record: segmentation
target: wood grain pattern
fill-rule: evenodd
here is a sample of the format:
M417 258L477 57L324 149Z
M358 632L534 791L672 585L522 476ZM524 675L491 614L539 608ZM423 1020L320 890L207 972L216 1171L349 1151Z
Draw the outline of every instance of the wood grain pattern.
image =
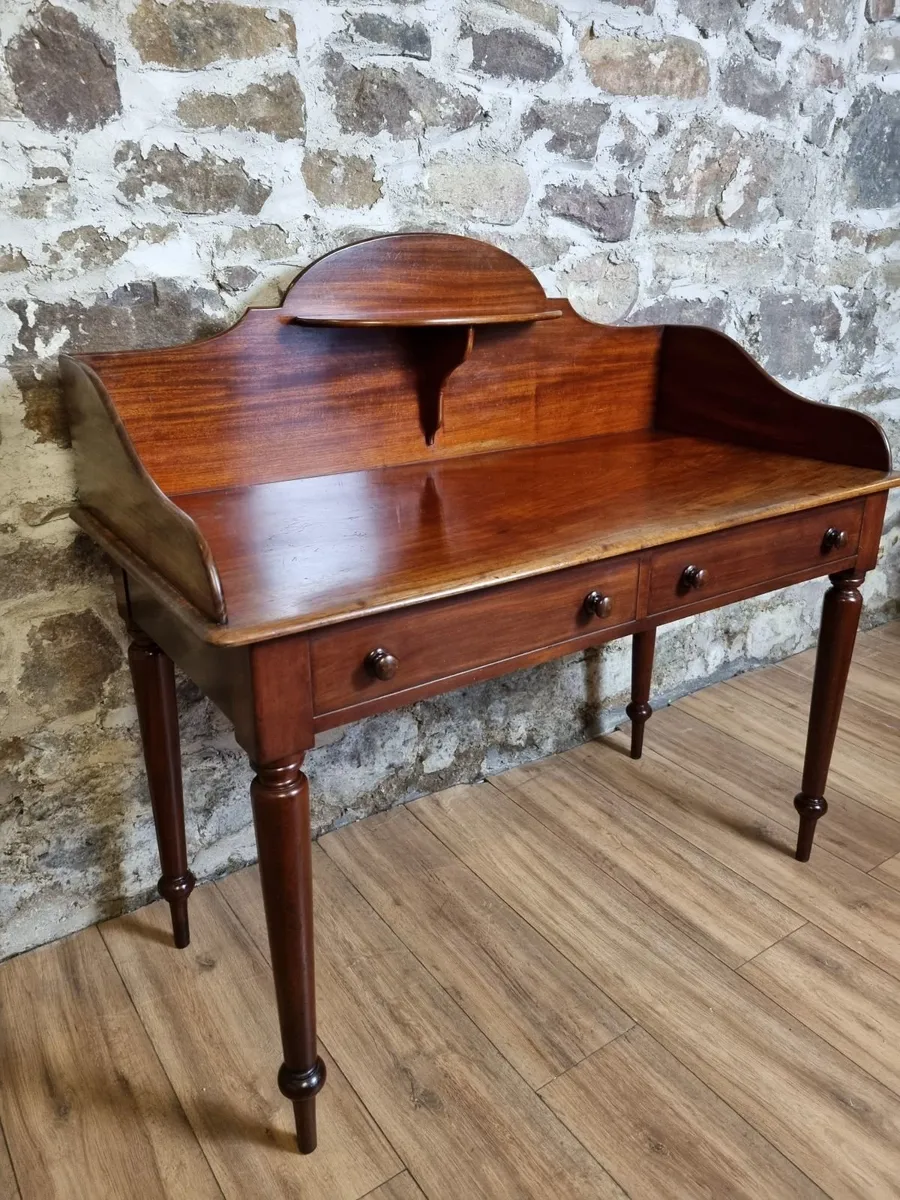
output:
M345 1057L364 1078L373 1122L394 1124L432 1170L447 1195L494 1196L496 1180L482 1164L500 1162L501 1191L519 1198L566 1194L552 1125L542 1126L534 1153L545 1164L519 1172L509 1163L532 1125L527 1086L460 1009L469 1002L455 975L495 1020L527 1014L522 1038L569 1018L554 959L585 988L582 1017L590 1022L591 991L644 1022L545 1086L543 1096L591 1154L635 1197L816 1195L786 1158L815 1160L825 1146L818 1181L830 1197L895 1195L900 1140L884 1113L898 1114L896 977L865 956L899 943L886 897L900 898L900 854L877 856L876 825L851 850L873 869L868 876L821 852L804 868L789 859L791 778L776 796L788 766L682 712L681 703L662 712L642 766L627 760L627 735L596 745L574 779L573 753L514 772L535 793L535 811L559 816L558 833L501 797L496 784L459 789L463 802L446 838L467 864L404 809L328 835L353 883L336 871L338 907L321 935L333 956L323 1003L343 1036L323 1100L322 1138L336 1112L338 1146L320 1176L303 1160L290 1152L290 1113L271 1085L278 1052L266 963L226 903L206 904L235 884L200 889L193 951L172 952L161 905L120 924L126 977L180 1095L193 1094L224 1195L334 1195L329 1172L348 1172L366 1200L422 1200L425 1194L372 1132L340 1068ZM50 1163L64 1195L156 1195L141 1174L144 1155L173 1156L178 1195L197 1192L183 1166L192 1132L162 1074L147 1034L109 962L89 987L62 962L97 932L90 931L0 967L0 996L4 974L56 955L58 968L40 967L40 988L15 989L15 1020L0 1012L0 1028L25 1036L26 1064L11 1074L11 1038L0 1037L0 1107L30 1114L4 1129L14 1163ZM736 975L597 867L637 863L644 834L656 827L663 847L675 842L669 827L778 901L800 909L812 921L752 960ZM51 1192L39 1172L20 1197L0 1132L0 1198L43 1200ZM249 871L239 903L258 939L264 938L256 871ZM745 921L752 899L742 890L720 894L724 922ZM686 892L699 896L709 860L700 852L680 869ZM57 1090L35 1118L29 1097L50 1085L62 1084L68 1116L57 1113ZM860 648L900 645L888 630L861 634ZM111 1105L98 1103L97 1064L111 1077ZM396 931L388 931L353 885L368 890ZM889 675L868 666L850 697L866 704L865 679ZM783 707L778 720L799 735L802 718ZM149 1056L156 1084L131 1066ZM650 845L643 874L660 873ZM74 1056L78 1064L68 1075L52 1068ZM552 775L543 802L538 789L545 769ZM888 828L893 824L864 806L858 808ZM510 1041L503 1056L529 1052ZM576 800L566 800L561 765ZM87 1155L88 1174L71 1183ZM115 1066L102 1067L112 1041ZM147 1152L141 1122L153 1128ZM630 806L637 827L624 825Z
M512 802L488 784L414 801L413 812L507 902L554 944L654 1037L831 1196L889 1199L895 1195L900 1159L900 1107L892 1093L785 1014L783 1010L652 911L528 815L510 809ZM649 756L639 764L623 759L633 771L642 772Z
M221 623L226 614L220 579L207 544L194 522L163 493L139 456L100 378L88 366L62 354L60 361L61 379L74 452L79 505L86 520L81 519L78 508L72 513L90 535L97 524L123 541L130 550L154 568L207 618Z
M408 1172L403 1172L367 1195L363 1200L425 1200L424 1195Z
M647 1200L695 1200L699 1197L728 1197L732 1200L783 1200L787 1195L808 1200L824 1200L825 1194L643 1029L636 1027L540 1091L545 1101L632 1196Z
M801 870L792 860L794 837L792 830L772 822L716 787L706 783L669 758L663 758L648 749L636 768L611 746L593 742L566 755L586 769L593 778L745 878L894 977L900 979L900 894L819 847L816 857ZM621 733L611 740L620 748L628 744Z
M881 754L893 760L900 758L898 743L900 739L900 708L872 705L867 694L864 700L852 693L845 696L842 708L842 727L847 735L848 753L858 751L874 753L877 745ZM810 679L808 673L792 670L786 663L774 665L764 671L746 673L725 681L728 689L751 696L759 702L777 706L802 723L810 694ZM895 695L900 689L900 680L895 685Z
M487 1196L500 1200L553 1194L561 1177L572 1200L624 1200L622 1192L551 1113L389 928L378 918L347 879L320 849L314 852L318 943L319 1022L322 1039L344 1067L354 1088L370 1111L378 1111L382 1128L430 1200L457 1200L462 1196ZM219 888L261 945L266 940L253 872L243 872L225 879Z
M877 665L872 665L871 654L868 644L858 642L850 669L845 700L857 701L878 709L890 716L900 713L900 672L895 673L878 669ZM811 687L815 661L815 650L796 655L783 661L780 665L787 671L793 672L807 681L807 686Z
M336 1200L354 1200L398 1173L403 1167L331 1058L327 1060L329 1083L317 1101L322 1122L317 1153L302 1157L297 1154L291 1108L279 1092L275 1082L281 1047L269 968L255 944L213 886L203 886L192 895L192 945L177 954L170 949L163 934L168 917L159 903L101 926L103 936L195 1133L226 1196L327 1196Z
M282 310L297 319L316 324L439 325L495 323L499 321L524 321L561 315L558 307L547 299L543 289L532 272L511 255L494 246L453 235L425 233L387 235L348 245L326 254L305 268L288 287Z
M869 643L891 647L896 653L900 653L900 632L897 621L891 621L870 632L868 639Z
M799 762L788 764L768 754L757 744L750 745L736 737L729 737L727 753L722 752L723 741L706 722L697 719L680 702L657 713L653 721L652 749L709 783L715 785L774 823L793 830L795 820L790 800L797 786ZM820 824L817 836L818 845L864 871L878 865L894 847L900 852L900 822L878 813L836 786L830 786L829 793L832 802L828 820ZM801 745L802 729L795 729L796 744Z
M632 1026L632 1020L499 899L407 811L399 808L325 836L319 843L386 922L533 1088L540 1087Z
M740 973L813 1031L900 1096L900 999L896 979L880 970L810 923L740 968Z
M800 772L803 759L803 738L807 715L795 710L793 717L788 709L761 695L752 695L746 685L732 687L730 681L714 702L702 691L683 698L679 704L686 712L723 732L737 734L743 740ZM883 759L880 747L864 749L848 742L839 728L830 774L831 783L890 818L897 817L897 801L891 783L896 777L895 751L888 749ZM848 719L852 706L848 701Z
M891 454L884 432L876 421L852 410L835 405L817 404L799 397L768 376L734 341L717 331L695 327L666 327L661 355L659 401L656 417L658 427L688 434L716 437L765 450L780 448L784 453L891 470Z
M777 385L731 342L709 331L599 327L584 321L563 301L557 313L533 275L508 254L472 240L430 233L377 238L326 256L301 274L282 309L250 312L229 331L197 345L68 359L62 365L71 412L81 501L76 517L127 574L126 616L187 668L233 718L238 740L258 764L253 796L284 1055L279 1087L294 1102L300 1149L315 1148L314 1097L325 1077L316 1055L308 829L300 756L317 730L625 633L647 649L653 625L830 572L802 792L799 858L807 858L817 818L825 811L824 786L861 599L858 589L877 552L885 492L899 484L881 428L856 412L805 402ZM707 893L674 897L673 877L698 856L669 838L653 849L649 825L603 860L634 882L649 863L659 867L666 887L640 893L732 962L756 948L754 922L713 931L703 905L723 903L736 884L726 872ZM500 1170L501 1191L549 1184L543 1162L517 1124ZM583 1193L618 1190L547 1123L540 1135L566 1151ZM141 711L147 738L167 704L159 687ZM866 953L882 955L891 912L864 944ZM164 745L165 792L174 793L175 741ZM635 697L645 717L647 665L639 655ZM162 849L181 838L157 803ZM457 1088L486 1085L459 1068L450 1081ZM486 1074L495 1089L512 1069L502 1060ZM599 592L594 571L612 576L611 598ZM587 603L567 589L575 577L586 582ZM681 563L683 553L710 555L709 565ZM180 911L178 941L188 937Z
M142 1198L221 1200L220 1191L96 928L78 936L7 962L0 973L0 1078L0 1114L24 1200L70 1200L79 1195L114 1200L133 1195L138 1180Z
M900 890L900 854L897 854L880 864L869 872L875 878Z
M494 778L491 783L562 840L570 843L596 865L682 931L729 965L737 966L803 924L804 919L730 871L625 802L564 758L515 769Z
M560 320L477 329L472 355L452 375L444 391L444 426L433 447L427 446L420 427L418 330L309 327L287 324L282 309L251 309L231 330L203 342L160 350L79 356L100 376L144 465L168 495L421 462L432 464L453 457L644 429L651 425L660 330L599 327L581 319L564 301Z
M666 435L631 434L364 472L272 483L253 488L176 496L176 500L202 529L221 573L230 623L220 641L273 636L608 558L681 538L778 515L885 486L881 472L794 459L787 472L784 458L696 439L678 440ZM603 476L604 488L585 503L584 480Z
M637 610L638 559L632 555L606 563L573 568L475 595L456 597L416 609L353 622L312 634L311 640L314 704L319 715L377 696L399 691L546 646L610 629L633 620ZM382 682L365 669L366 655L375 647L386 647L399 660L399 668L392 678ZM609 614L601 619L585 610L585 597L594 589L601 589L611 602Z
M683 573L690 563L705 573L703 596L725 596L762 580L775 580L793 571L820 565L827 571L830 563L854 555L858 544L864 501L853 501L775 520L766 523L692 539L653 552L651 556L651 577L648 607L649 614L661 613L696 601L696 594L682 585ZM844 549L827 551L823 547L823 537L829 526L839 526L848 536Z
M0 1200L21 1200L21 1195L16 1180L2 1128L0 1128Z

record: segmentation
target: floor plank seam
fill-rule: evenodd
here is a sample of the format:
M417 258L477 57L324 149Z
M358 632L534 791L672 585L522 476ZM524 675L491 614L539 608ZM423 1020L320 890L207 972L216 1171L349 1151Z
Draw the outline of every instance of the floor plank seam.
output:
M816 921L815 917L807 917L795 908L781 900L777 901L790 911L795 913L801 921L807 924L813 924L818 929L830 936L855 953L866 962L872 966L880 970L884 971L885 969L880 963L876 961L867 953L866 949L857 944L851 944L842 936L837 932L825 929ZM776 897L771 897L771 893L754 880L749 872L741 868L740 864L725 863L722 860L711 855L695 842L690 841L690 844L713 859L716 862L730 870L735 874L745 881L772 898L777 899ZM846 860L841 859L845 864L853 870L858 872L862 877L871 879L873 883L888 887L893 891L897 889L876 877L871 876L871 872L867 872L851 863L846 863ZM654 750L650 750L649 753L659 758L665 758L665 761L675 762L676 761ZM627 797L623 797L615 788L610 786L610 790L629 804L634 804ZM593 778L590 772L587 771L578 764L572 764L578 767L579 771L589 778ZM900 983L900 973L894 975L890 972L885 972ZM658 822L665 828L674 833L674 831L662 821ZM643 811L639 806L633 805L639 812ZM572 849L578 849L572 843ZM684 770L690 770L685 767ZM679 833L678 836L684 836ZM797 928L803 928L802 925ZM654 816L652 819L657 820ZM688 773L694 774L692 771ZM798 864L802 868L802 864ZM873 870L878 868L872 868Z
M677 707L683 714L713 730L719 737L734 739L754 752L762 755L766 753L757 749L752 742L748 742L727 731L723 730L700 714L686 707L682 707L681 703L681 699L674 701L670 707ZM863 798L854 795L854 801L885 820L892 821L900 825L900 821L886 814L875 808ZM767 819L793 832L794 826L785 822L780 821L752 805L747 801L743 801L756 812L760 812ZM678 761L676 764L702 780L704 777L690 767L690 763ZM794 769L793 764L788 764L774 756L766 754L765 756L778 765L790 769ZM791 796L785 807L785 816L789 819L792 811ZM798 735L798 744L805 744L806 729L804 724L802 733ZM798 783L802 772L802 764L796 767ZM670 761L677 761L660 751L654 751ZM829 851L844 861L850 861L846 859L835 850ZM654 749L650 744L647 749ZM722 686L717 684L712 687Z
M863 1072L874 1086L885 1090L894 1098L900 1099L900 1088L895 1088L886 1084L875 1076L868 1068L850 1056L847 1052L824 1037L800 1017L786 1008L776 999L760 988L738 970L739 974L743 981L755 990L767 1001L777 1006L791 1022L797 1022L810 1034L849 1063L853 1069ZM827 931L819 930L828 936ZM809 925L816 925L813 921Z
M386 1144L404 1168L396 1174L401 1176L406 1170L412 1177L412 1172L406 1161L388 1137L377 1117L365 1103L352 1083L351 1078L341 1063L340 1058L332 1050L319 1032L316 1039L337 1066L346 1080L347 1086L356 1098L362 1109L370 1118ZM267 965L271 966L268 945L262 946L242 919L239 913L230 902L226 894L214 883L218 894L250 940L257 948ZM383 1180L377 1187L383 1186L389 1180ZM373 910L374 915L379 919L379 915ZM362 896L363 902L369 904ZM356 1199L364 1200L364 1196Z
M869 876L874 876L876 882L883 884L895 890L900 890L900 873L897 880L886 879L874 875L875 872L880 870L899 856L895 853L880 863L875 865L866 872Z
M846 698L858 703L864 704L882 714L895 717L898 713L885 701L868 699L858 694L858 689L852 689L849 684L845 694ZM853 664L863 667L870 671L891 682L896 684L896 677L889 671L882 671L873 664L865 661L860 661ZM778 664L794 676L810 683L811 687L811 679L805 672L798 670L791 665L792 659L787 659Z
M145 1023L142 1014L124 977L104 933L104 926L102 922L97 928L103 943L126 993L164 1078L168 1083L175 1101L184 1118L186 1126L190 1131L209 1169L211 1176L223 1200L227 1200L223 1185L183 1104L173 1081L166 1070L150 1032Z
M575 1130L571 1128L561 1116L555 1112L541 1093L541 1090L536 1090L535 1094L553 1118L561 1124L584 1150L591 1160L597 1164L613 1181L622 1193L623 1200L631 1200L631 1194L608 1166L597 1157L580 1138ZM551 1081L541 1087L548 1087Z
M675 765L709 786L714 787L741 803L773 824L794 835L796 826L791 816L793 809L791 801L784 805L784 821L757 807L748 800L733 794L718 784L713 784L699 771L692 766L691 761L678 759L663 747L657 747L648 739L647 751ZM758 749L751 743L738 738L704 719L702 715L680 707L677 701L672 707L679 706L679 711L693 721L700 723L720 737L737 741L750 750L779 767L792 769L780 760ZM829 846L828 853L866 874L884 864L873 864L871 868L858 866L856 862L840 853L840 849ZM855 801L882 820L898 826L898 838L900 838L900 819L893 818L854 796ZM802 768L797 769L798 786Z
M685 1063L675 1050L670 1047L661 1038L640 1026L646 1034L660 1045L699 1083L701 1087L708 1090L727 1108L733 1113L738 1120L756 1132L759 1137L779 1155L788 1162L814 1187L818 1189L831 1200L830 1194L794 1161L792 1157L773 1142L751 1119L740 1112L708 1082L703 1079L689 1064Z
M1 1123L0 1125L0 1151L5 1150L10 1166L13 1178L13 1182L17 1190L17 1196L12 1198L12 1200L24 1200L24 1196L20 1179L19 1179L9 1140Z
M475 1020L465 1009L459 1001L451 994L428 966L404 940L401 934L370 904L366 898L353 881L341 867L335 858L333 858L323 846L323 852L328 855L329 860L360 896L365 903L370 907L375 914L385 925L398 940L419 965L448 998L460 1012L466 1020L472 1024L473 1026L497 1052L510 1067L524 1084L533 1092L538 1092L532 1083L529 1082L518 1068L507 1056L498 1045L494 1042L490 1036ZM558 950L546 937L538 931L534 930L535 934L554 948ZM571 964L575 970L577 970L588 983L592 982L585 976L583 971ZM506 904L502 897L497 896L493 889L489 889L492 893L501 903ZM472 870L467 865L457 858L465 870ZM539 1086L544 1086L551 1081L547 1080L545 1084ZM585 1058L590 1057L590 1055L586 1055ZM630 1014L627 1014L632 1021ZM602 995L606 996L605 991ZM476 875L475 878L481 878ZM529 925L529 928L534 928ZM567 963L570 960L566 959ZM595 983L593 986L597 986Z
M587 1054L578 1061L573 1063L563 1071L533 1089L539 1095L546 1088L562 1079L572 1071L586 1063L597 1054L613 1046L621 1039L641 1027L635 1022L628 1028L616 1035L608 1042Z
M813 923L808 919L804 919L802 924L796 929L792 930L774 941L769 945L764 947L745 961L732 968L738 975L748 965L752 963L762 955L767 953L774 947L779 945L794 936L800 930L805 928Z
M408 1176L419 1189L427 1200L429 1200L427 1194L412 1174L409 1168L404 1166L400 1171L368 1191L356 1200L370 1200L371 1197L376 1196L379 1191L405 1176Z
M746 1124L750 1127L774 1149L776 1153L780 1155L793 1165L797 1171L810 1181L813 1186L819 1187L823 1192L823 1194L826 1194L819 1184L816 1183L806 1172L802 1170L794 1160L784 1151L773 1143L771 1141L757 1126L751 1119L738 1112L729 1102L729 1101L720 1095L718 1091L705 1081L698 1075L692 1069L687 1063L684 1063L682 1059L674 1048L668 1044L655 1034L651 1033L647 1030L643 1030L646 1032L657 1041L661 1045L687 1070L699 1081L701 1085L717 1096L717 1098L731 1110L739 1120ZM613 998L612 1002L618 1005L619 1008L628 1015L631 1020L635 1023L633 1027L637 1027L643 1029L644 1027L634 1018L632 1014L628 1009L627 1005L620 1000L614 1000ZM527 924L534 928L524 915L519 909L514 909ZM555 947L559 953L563 955L568 961L571 961L565 953L563 949L557 946ZM447 849L452 853L454 853L453 848L447 845ZM744 983L752 987L749 980L743 980ZM602 1162L599 1164L604 1170L608 1170ZM436 834L435 834L442 843L442 844L446 845L440 837ZM490 888L490 885L483 880L481 881L486 884L484 885ZM608 995L603 988L599 989L604 992L604 995ZM549 1082L548 1084L542 1085L543 1088L549 1086ZM541 1098L546 1105L546 1101L541 1095ZM753 988L754 991L759 992L759 989ZM574 1132L570 1129L569 1131L575 1136ZM557 1116L556 1119L561 1121L561 1118ZM540 1091L535 1093L540 1096ZM539 929L534 931L540 933ZM594 981L596 986L600 986ZM596 1156L591 1155L592 1159ZM500 895L495 892L494 895ZM498 897L502 900L503 900L503 897ZM617 1036L624 1036L624 1032L623 1034ZM489 890L494 891L494 889L492 888ZM486 782L490 782L489 778ZM569 1128L566 1124L566 1128L569 1129ZM546 935L541 934L542 937ZM813 1035L817 1037L819 1035ZM759 994L762 995L761 991ZM416 815L415 813L412 815ZM509 902L503 901L507 903ZM611 997L607 997L611 999ZM593 1053L597 1053L596 1051ZM618 1179L616 1182L618 1183ZM566 1072L562 1073L565 1074ZM561 1123L565 1124L564 1122Z
M759 1137L763 1139L780 1155L788 1162L815 1187L819 1189L824 1195L830 1196L821 1185L799 1166L792 1156L779 1146L774 1143L758 1126L757 1122L750 1115L745 1115L737 1110L727 1099L720 1094L718 1090L696 1073L689 1064L684 1062L676 1047L671 1044L669 1039L647 1030L644 1030L666 1050L692 1075L706 1088L711 1092L725 1105L734 1113L737 1118L755 1131ZM818 1034L808 1028L805 1023L799 1020L791 1014L787 1013L785 1009L779 1004L768 997L749 980L745 979L743 976L739 976L744 984L752 989L752 991L758 994L764 1001L773 1003L779 1009L786 1014L790 1022L795 1022L801 1026L807 1033L821 1043L830 1050L835 1051L856 1070L863 1070L868 1079L877 1087L883 1088L886 1086L873 1077L870 1072L866 1071L853 1062L848 1056L834 1047ZM635 1019L625 1003L620 999L615 999L612 997L607 997L633 1020L635 1025L643 1029L644 1028L639 1021ZM521 911L513 905L510 905L522 918L527 924L531 925L527 918ZM568 849L582 857L586 857L574 846L568 844ZM556 949L568 959L568 956L562 948L556 946ZM655 916L659 916L659 919L666 921L667 924L672 924L659 914L654 913ZM451 846L446 846L451 853L455 853ZM490 888L490 884L482 879L483 884ZM600 990L608 996L608 993L601 986ZM439 840L445 845L442 839L435 833ZM705 953L712 953L702 947ZM505 899L495 892L501 900ZM590 860L586 859L589 866L591 866ZM484 782L491 783L490 778ZM599 983L594 982L596 986L600 987ZM536 932L541 933L532 925ZM605 1166L601 1163L600 1165L606 1170ZM541 934L545 939L547 935ZM722 963L717 957L716 961ZM804 923L811 924L808 920ZM618 882L613 880L614 885ZM680 929L675 932L680 933ZM562 1120L558 1116L557 1120ZM753 882L751 879L747 882ZM637 903L643 903L641 900ZM731 971L731 968L725 968ZM500 792L499 788L495 789ZM500 794L505 795L502 791ZM495 891L492 887L490 890ZM733 973L738 974L735 970ZM503 902L509 903L507 900ZM435 831L431 830L432 834ZM567 1130L570 1127L566 1126Z
M630 809L642 815L710 861L770 898L797 917L801 924L796 928L800 928L809 920L788 905L772 896L758 884L705 850L641 809L612 785L604 784L616 798ZM663 920L679 933L686 937L701 949L710 954L729 969L736 970L737 966L727 961L713 949L699 940L687 929L670 919L667 914L658 910L638 893L584 853L576 842L562 839L569 848L583 856L590 865L626 891L651 912ZM514 796L496 787L497 791L523 812L526 813L550 833L555 833L539 817L518 804ZM585 778L594 784L598 781L577 762L571 764ZM493 782L488 778L487 783Z
M534 933L552 946L572 968L582 974L605 996L607 1000L616 1005L632 1021L633 1026L639 1023L630 1011L622 1004L613 1000L604 989L586 975L582 968L567 955L564 950L553 942L543 933L517 908L506 900L480 876L477 876L485 887L502 903L506 904ZM465 866L467 865L443 839L426 825L420 821L437 839L455 857ZM420 820L415 812L410 808L413 816ZM486 779L485 783L490 783L490 779Z

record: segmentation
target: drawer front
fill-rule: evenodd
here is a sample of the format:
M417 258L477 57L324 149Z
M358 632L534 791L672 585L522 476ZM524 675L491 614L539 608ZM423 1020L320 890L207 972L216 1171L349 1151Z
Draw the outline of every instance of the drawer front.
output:
M810 510L688 540L652 553L648 614L652 615L700 603L707 599L774 581L792 573L821 568L824 574L831 564L857 554L864 503L863 499ZM827 539L826 533L836 530L842 537Z
M638 559L632 556L564 570L545 576L336 626L315 633L310 641L315 714L319 715L565 641L626 623L635 619L637 603ZM594 592L609 603L599 603L600 613L588 611L584 600ZM377 664L369 656L379 649L396 661L396 665L383 657ZM378 678L377 670L390 674L389 678Z

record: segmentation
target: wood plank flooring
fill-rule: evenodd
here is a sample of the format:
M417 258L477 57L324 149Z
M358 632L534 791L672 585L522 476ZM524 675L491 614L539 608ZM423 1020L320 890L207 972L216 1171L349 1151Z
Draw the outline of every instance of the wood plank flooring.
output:
M835 756L830 801L810 864L793 861L794 815L813 662L812 654L705 689L652 716L641 763L630 761L624 732L474 785L427 797L326 835L314 850L320 1036L330 1078L320 1100L320 1149L306 1159L291 1151L292 1116L275 1083L280 1051L257 872L252 867L193 893L191 947L179 953L170 946L167 909L160 903L0 965L0 1200L306 1197L319 1200L688 1200L704 1197L762 1200L898 1200L900 1177L900 622L860 636Z

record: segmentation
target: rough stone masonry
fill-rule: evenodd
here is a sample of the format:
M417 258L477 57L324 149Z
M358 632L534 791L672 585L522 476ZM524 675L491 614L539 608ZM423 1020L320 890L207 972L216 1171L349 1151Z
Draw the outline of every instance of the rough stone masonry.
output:
M900 455L900 73L900 6L893 0L328 0L168 0L6 0L0 11L0 214L0 588L0 959L148 899L159 871L121 633L105 564L66 518L74 483L54 364L58 351L155 346L202 336L230 324L248 304L273 304L298 267L328 249L372 232L428 228L472 234L511 250L589 317L604 322L702 322L723 328L801 393L868 412L883 422ZM411 797L570 746L620 717L628 681L628 642L479 686L339 731L308 757L318 831ZM663 698L810 645L823 587L815 583L666 628L660 637L654 692ZM210 877L254 858L247 794L249 773L223 719L184 681L180 686L189 845L196 874ZM880 566L865 585L869 623L896 615L900 593L899 500L894 493Z

